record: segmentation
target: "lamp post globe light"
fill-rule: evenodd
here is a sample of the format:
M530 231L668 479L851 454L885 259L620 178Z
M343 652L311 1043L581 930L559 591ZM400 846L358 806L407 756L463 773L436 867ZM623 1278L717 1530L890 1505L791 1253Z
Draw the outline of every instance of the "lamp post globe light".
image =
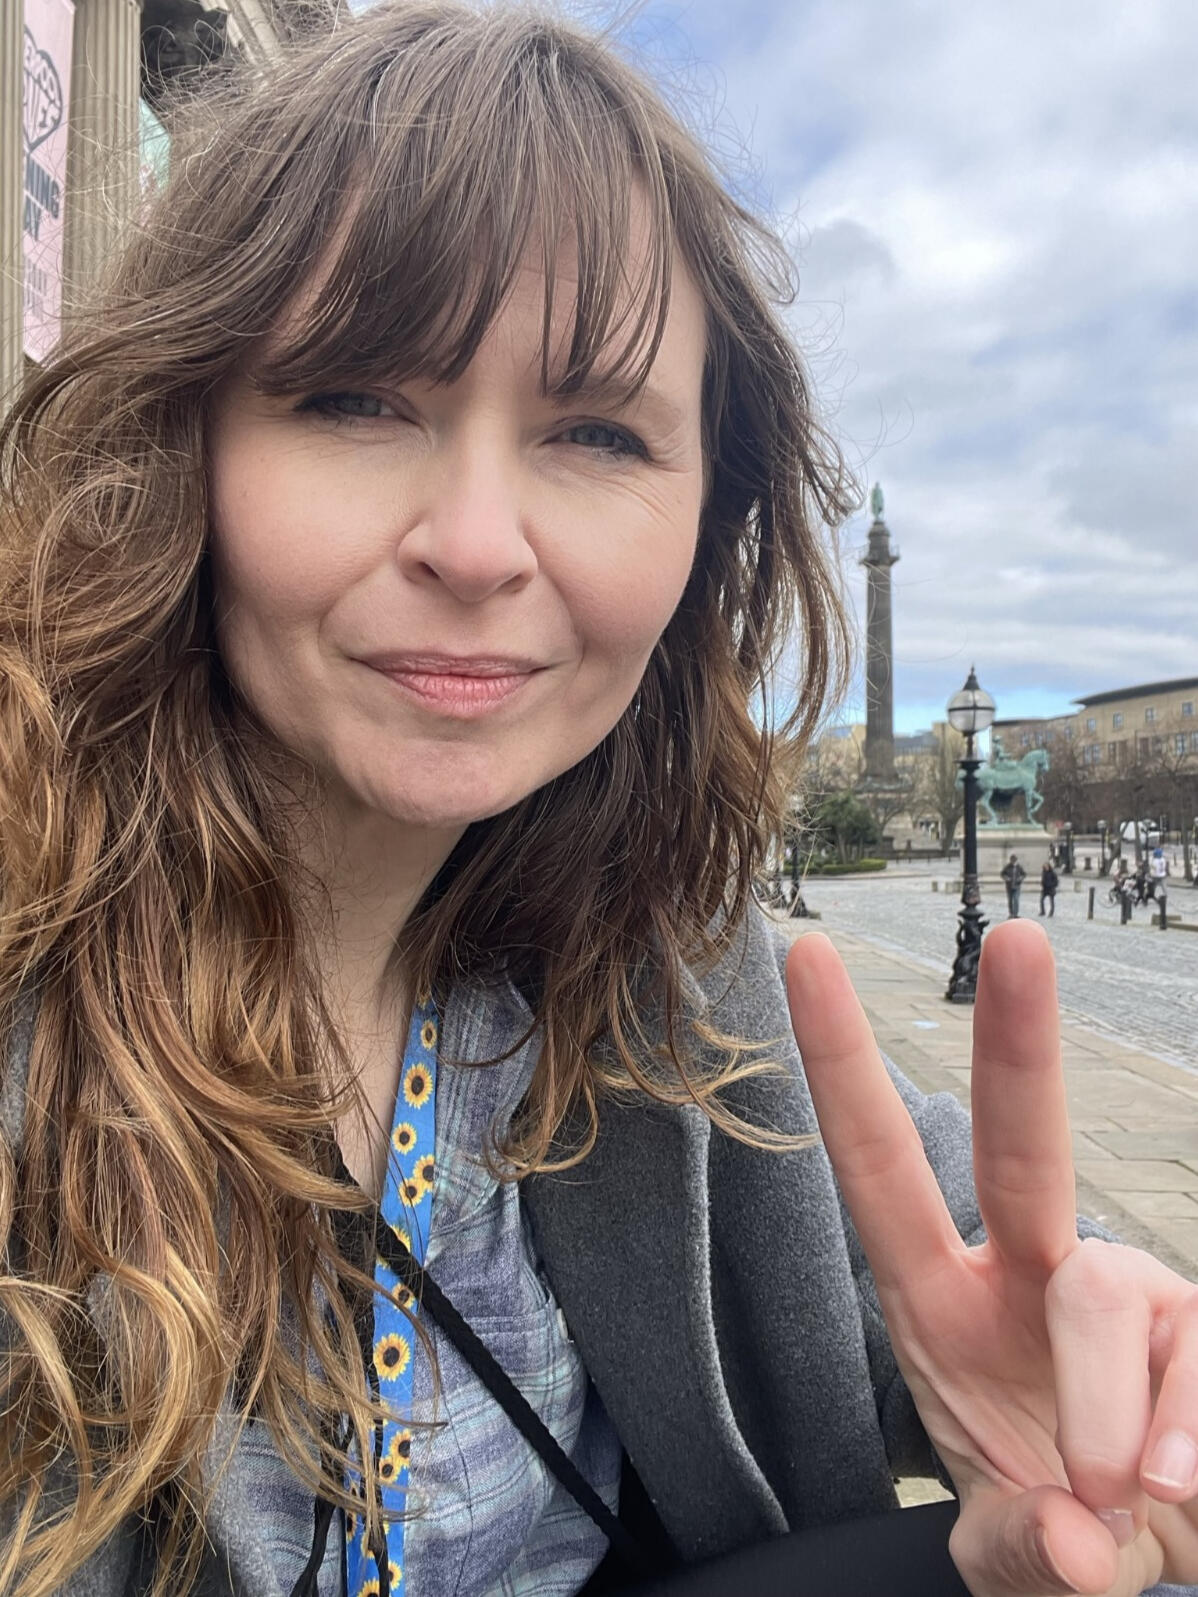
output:
M974 754L974 738L994 722L996 710L995 701L979 685L972 666L963 688L950 698L947 707L948 722L966 739L966 753L958 763L963 774L964 804L964 844L962 897L957 935L957 952L945 997L951 1002L968 1003L974 1002L983 931L987 923L982 916L977 869L977 770L982 762Z

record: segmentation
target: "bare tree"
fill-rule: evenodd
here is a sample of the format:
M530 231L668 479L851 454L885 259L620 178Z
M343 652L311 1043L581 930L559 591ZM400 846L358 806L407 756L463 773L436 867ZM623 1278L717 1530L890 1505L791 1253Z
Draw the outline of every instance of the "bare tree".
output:
M1198 751L1190 750L1187 737L1179 749L1177 738L1167 733L1148 755L1146 762L1149 779L1149 812L1167 819L1170 830L1180 829L1183 846L1184 876L1187 881L1194 879L1191 857L1191 829L1198 810Z
M1077 825L1085 805L1086 789L1098 770L1084 763L1080 747L1075 741L1057 735L1049 740L1047 749L1050 763L1041 778L1041 790L1044 800L1045 819Z
M1117 828L1129 821L1137 823L1133 841L1134 856L1137 861L1141 858L1141 843L1138 823L1154 809L1160 809L1155 801L1160 779L1159 773L1155 768L1145 740L1138 740L1133 757L1120 768L1112 787L1117 812L1115 818Z
M859 784L854 790L855 796L863 802L870 812L881 837L888 825L899 816L910 812L913 800L910 778L900 774L899 785L893 787L875 788Z
M808 805L813 805L823 796L853 789L864 768L860 751L847 740L842 744L823 738L812 742L805 754L799 782L799 800Z
M951 850L956 829L963 815L964 807L963 789L957 785L960 758L964 755L965 742L962 736L948 727L936 732L936 746L932 751L919 755L912 765L912 788L909 802L912 814L929 814L938 821L942 852L947 856Z
M1127 823L1168 817L1169 829L1181 832L1186 880L1192 880L1191 828L1198 813L1198 750L1191 749L1189 732L1175 727L1150 737L1140 735L1121 747L1119 761L1108 757L1088 764L1078 743L1057 736L1048 746L1051 763L1041 780L1047 818L1091 829L1100 817L1107 822L1113 851L1133 848L1138 859L1141 845L1138 833L1134 843L1121 839L1120 828Z

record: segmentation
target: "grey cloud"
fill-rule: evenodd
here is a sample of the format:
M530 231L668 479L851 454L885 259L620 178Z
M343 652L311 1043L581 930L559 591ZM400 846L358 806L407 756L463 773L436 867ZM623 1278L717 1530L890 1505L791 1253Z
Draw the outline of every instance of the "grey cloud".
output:
M840 298L872 279L883 284L893 283L897 270L894 259L885 242L876 234L859 222L848 217L812 229L801 254L801 278L804 297L809 299L827 295Z
M1051 689L1064 705L1079 692L1198 671L1198 547L1191 462L1198 460L1198 143L1198 32L1191 0L1062 0L955 6L936 0L861 0L736 8L735 33L716 0L685 12L696 54L714 61L722 77L724 144L731 125L749 135L760 186L789 234L800 268L800 298L791 313L834 427L864 481L880 476L903 561L895 570L896 697L937 701L973 659L996 695ZM849 546L863 541L864 520L849 531ZM849 568L849 589L861 595L860 572Z

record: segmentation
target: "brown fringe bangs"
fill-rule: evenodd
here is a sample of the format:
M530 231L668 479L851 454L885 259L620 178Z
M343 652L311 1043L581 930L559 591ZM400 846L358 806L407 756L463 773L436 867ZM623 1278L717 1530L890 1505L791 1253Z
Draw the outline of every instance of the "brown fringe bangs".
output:
M466 371L531 251L544 277L545 297L540 379L542 396L562 398L584 386L618 399L633 399L653 364L668 310L674 230L661 159L646 128L635 140L594 82L566 65L548 30L499 73L479 63L472 48L443 46L436 75L399 55L381 72L360 118L345 117L310 139L274 208L289 202L291 191L335 194L345 209L321 216L321 232L335 241L296 288L267 339L246 357L255 381L266 393L307 390L318 384L420 380L450 384ZM550 345L560 245L571 238L573 319L565 348ZM630 202L634 191L647 203L649 242L641 282L628 280Z

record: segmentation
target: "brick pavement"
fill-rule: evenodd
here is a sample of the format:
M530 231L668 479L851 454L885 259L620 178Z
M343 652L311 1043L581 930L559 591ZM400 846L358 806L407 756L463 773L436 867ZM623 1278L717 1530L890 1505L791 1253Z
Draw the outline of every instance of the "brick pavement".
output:
M1183 1069L1198 1073L1198 936L1192 931L1154 929L1145 908L1137 908L1132 926L1119 926L1117 909L1105 904L1105 881L1097 882L1095 920L1086 920L1087 889L1093 879L1080 875L1072 880L1084 890L1075 892L1069 878L1063 878L1054 917L1038 921L1047 931L1056 952L1062 1009L1069 1019L1103 1031L1124 1046L1166 1059ZM875 877L808 879L803 892L812 909L821 912L826 926L834 926L903 955L946 980L953 953L957 905L956 893L944 891L951 883L952 867L943 863L937 868L892 868ZM1198 926L1198 891L1175 884L1169 900L1170 913L1179 912L1191 926ZM992 921L1006 917L1003 896L984 885L983 911ZM1029 918L1036 916L1037 898L1024 887L1023 908Z
M1063 1056L1076 1166L1079 1209L1193 1279L1198 1280L1198 1071L1186 1069L1066 1018L1062 1025ZM825 911L822 921L780 921L795 936L816 929L827 933L841 954L883 1049L923 1091L947 1090L968 1106L972 1007L948 1004L943 997L946 976L906 953L878 946L843 928Z

